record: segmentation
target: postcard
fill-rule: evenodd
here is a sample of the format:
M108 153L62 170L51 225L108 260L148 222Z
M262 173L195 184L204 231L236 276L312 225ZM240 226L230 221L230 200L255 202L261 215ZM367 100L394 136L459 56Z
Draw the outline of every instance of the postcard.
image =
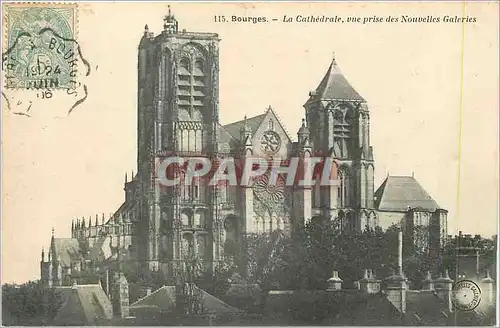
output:
M18 2L2 2L2 324L19 326L172 325L270 325L424 326L459 325L493 326L497 324L498 136L499 80L499 2L151 2Z

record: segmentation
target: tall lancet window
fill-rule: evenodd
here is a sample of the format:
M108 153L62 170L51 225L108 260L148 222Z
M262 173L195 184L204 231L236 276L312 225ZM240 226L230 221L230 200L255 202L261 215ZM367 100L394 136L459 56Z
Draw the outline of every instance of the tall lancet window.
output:
M202 121L202 110L205 102L206 94L205 88L207 81L207 65L204 52L200 46L191 43L184 46L181 51L182 57L179 62L178 79L178 88L177 92L178 96L178 106L184 117L183 120L194 121Z
M270 130L274 130L274 123L272 119L270 119L268 125L268 129Z
M339 176L340 184L338 187L337 202L340 207L349 207L350 205L350 177L348 171L344 169L339 171Z
M351 134L352 126L355 120L354 111L345 105L337 105L333 110L333 135L334 153L335 157L340 158L349 158L351 154Z

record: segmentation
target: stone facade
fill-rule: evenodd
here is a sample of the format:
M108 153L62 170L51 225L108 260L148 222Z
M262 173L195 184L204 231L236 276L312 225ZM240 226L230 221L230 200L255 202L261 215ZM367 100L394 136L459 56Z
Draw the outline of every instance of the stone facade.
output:
M122 249L128 259L146 269L164 272L167 277L173 277L188 256L196 255L205 270L211 270L213 266L224 259L224 252L239 246L245 233L264 233L282 229L290 234L317 215L337 221L340 229L361 231L366 228L387 227L395 223L405 227L422 222L418 217L429 216L436 219L429 224L428 245L438 249L446 232L446 211L421 200L429 196L418 192L410 193L409 199L397 199L398 208L383 207L394 202L394 183L392 176L374 193L374 151L370 143L370 113L367 103L348 82L334 59L316 90L310 92L305 105L305 117L294 141L281 123L276 111L270 107L262 114L223 126L219 122L219 35L212 33L196 33L180 31L175 17L169 13L164 19L164 30L156 37L146 26L138 50L138 116L137 173L124 180L125 203L105 222L78 220L73 223L72 238L87 249L83 257L92 257L92 261L106 262ZM269 175L264 175L250 187L226 186L209 186L201 183L163 189L156 171L156 164L170 156L203 156L215 161L228 157L243 159L250 155L275 160L284 160L294 157L322 156L333 159L340 184L334 186L286 187L279 176L277 185L269 186ZM42 259L42 279L53 281L59 264L53 257L66 249L50 249L48 262ZM73 270L82 260L72 254L60 270ZM406 176L409 188L415 188L416 180Z

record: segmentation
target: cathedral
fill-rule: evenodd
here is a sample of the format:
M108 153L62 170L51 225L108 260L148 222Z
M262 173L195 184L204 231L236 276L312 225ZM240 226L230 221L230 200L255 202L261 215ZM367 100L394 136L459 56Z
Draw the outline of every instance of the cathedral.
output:
M124 181L125 201L110 217L99 216L73 220L70 238L52 237L47 260L42 250L41 279L48 287L68 284L84 270L103 270L115 263L134 265L145 270L162 272L167 277L173 277L187 258L196 257L204 270L211 270L235 248L241 247L243 238L248 233L267 233L278 230L290 235L313 218L320 217L336 220L343 231L380 227L385 229L394 224L399 224L406 234L412 236L414 227L424 227L423 240L414 240L433 250L439 250L447 234L447 214L412 176L388 176L376 192L374 185L374 151L370 143L370 113L366 100L351 86L333 58L316 90L310 92L304 104L305 117L295 139L289 135L271 105L263 114L225 125L219 124L219 35L212 33L189 32L179 29L178 20L169 12L165 17L163 31L156 36L146 26L138 47L137 150L137 172ZM281 183L268 184L269 175L265 174L249 186L210 186L198 183L162 188L154 165L168 156L201 156L215 160L230 157L242 159L250 155L273 159L302 158L316 154L333 159L338 173L338 184L330 186L288 187Z

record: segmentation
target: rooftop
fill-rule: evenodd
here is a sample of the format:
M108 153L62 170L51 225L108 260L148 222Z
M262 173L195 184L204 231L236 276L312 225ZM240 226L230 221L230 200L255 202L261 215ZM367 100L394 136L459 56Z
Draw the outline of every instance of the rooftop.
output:
M378 210L382 211L405 212L410 208L415 209L419 209L425 211L434 211L441 208L436 202L417 181L413 176L388 176L375 193L375 205Z

